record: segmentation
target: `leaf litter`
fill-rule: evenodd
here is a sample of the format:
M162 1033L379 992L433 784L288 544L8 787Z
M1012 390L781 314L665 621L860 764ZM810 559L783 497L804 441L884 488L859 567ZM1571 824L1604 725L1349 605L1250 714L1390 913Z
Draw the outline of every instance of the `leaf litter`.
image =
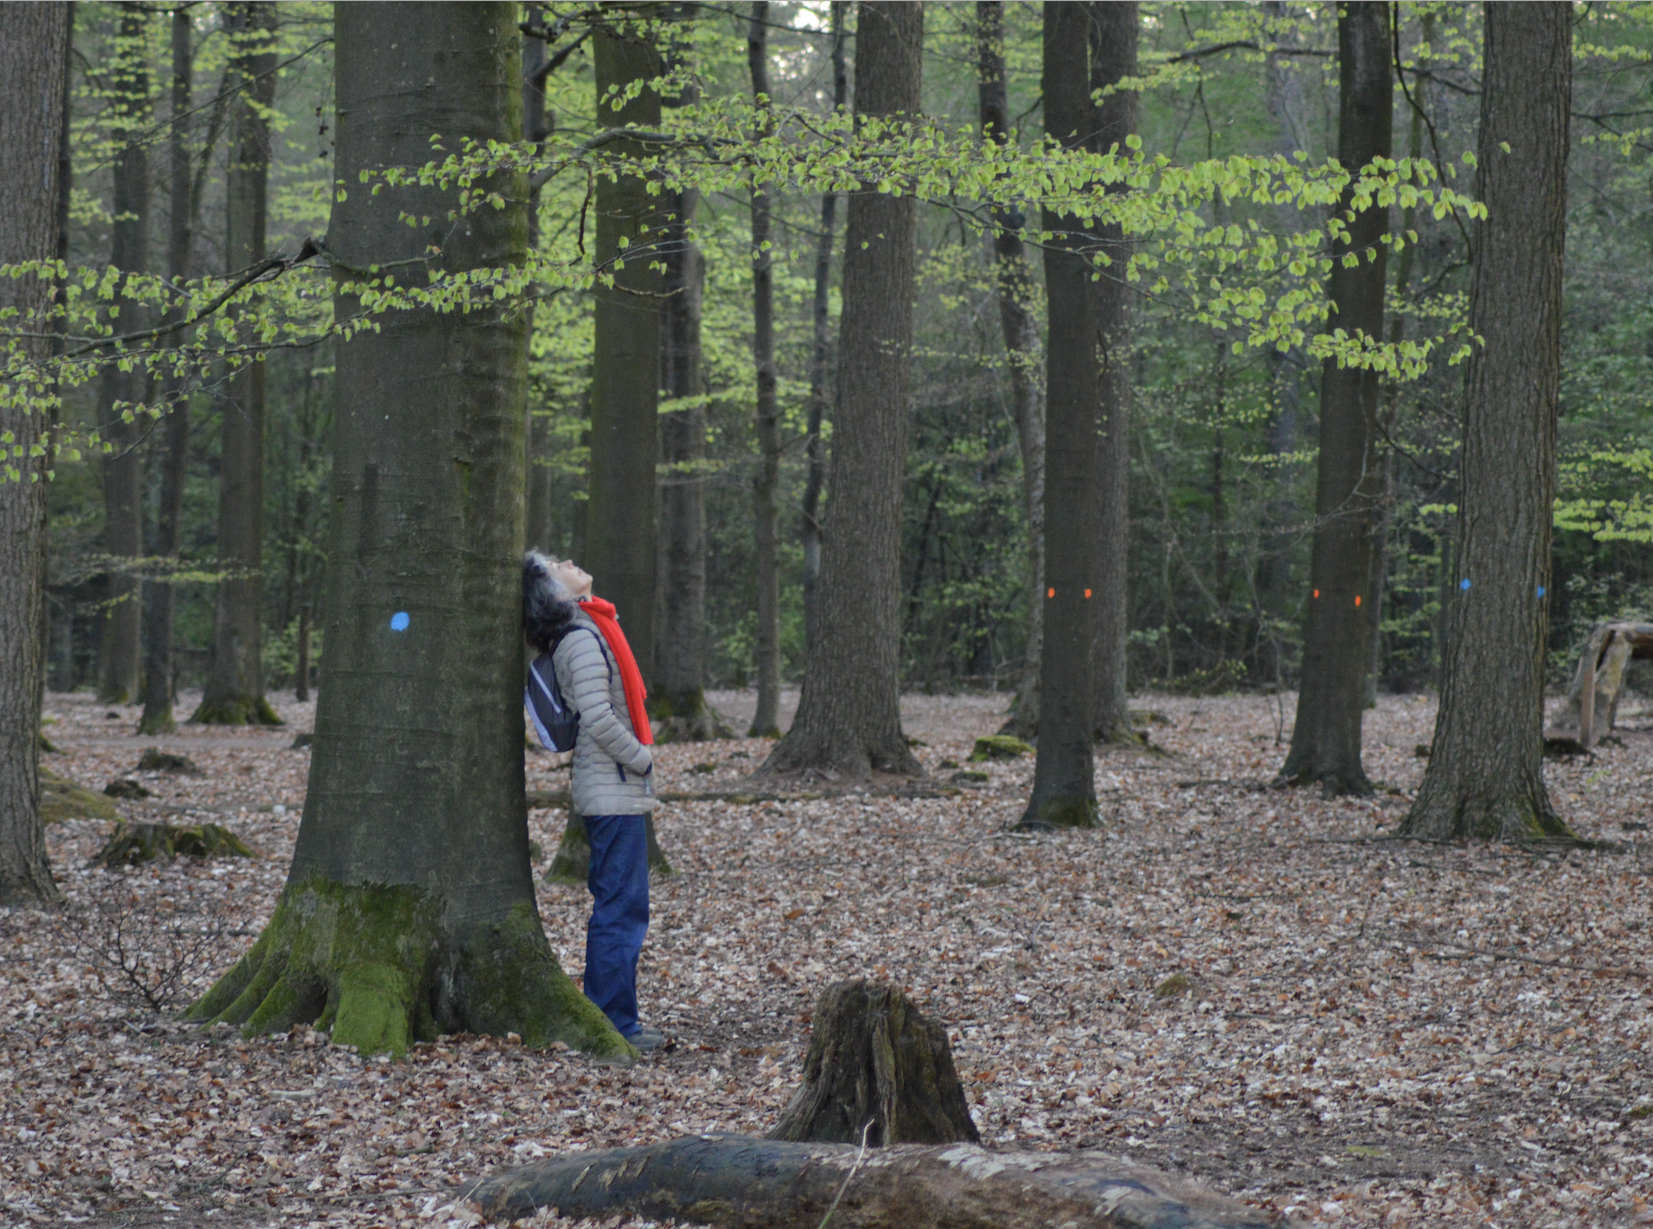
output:
M290 745L313 722L313 705L278 704L286 729L185 729L160 739L133 737L137 712L53 695L50 768L95 790L117 777L138 780L151 796L115 802L128 821L223 822L262 856L149 863L114 871L86 865L112 829L96 819L53 824L48 837L66 913L0 912L0 1224L291 1226L472 1225L480 1220L457 1196L483 1173L553 1153L639 1144L700 1131L764 1132L796 1085L817 993L844 976L893 979L947 1026L972 1110L988 1144L1114 1150L1314 1225L1576 1226L1653 1224L1653 1088L1648 1078L1653 972L1649 959L1653 721L1632 712L1595 756L1545 764L1553 801L1575 830L1610 847L1575 852L1385 841L1421 777L1434 703L1387 696L1367 715L1366 770L1391 793L1327 802L1314 790L1265 788L1284 753L1275 697L1150 698L1158 756L1110 750L1097 759L1100 830L1027 836L1005 832L1026 803L1031 757L979 764L987 781L915 797L866 794L746 803L708 799L664 806L658 830L678 876L656 882L639 995L669 1048L628 1069L493 1038L447 1037L398 1061L352 1053L307 1028L265 1039L183 1024L176 1017L260 932L280 892L301 812L310 751ZM938 782L1002 721L1002 697L911 697L903 701L905 727ZM663 789L736 790L768 744L737 740L660 748ZM565 970L579 978L588 901L583 889L541 884L539 906ZM564 756L528 754L530 791L564 787ZM147 747L190 757L202 776L136 769ZM561 810L531 811L531 837L551 851L565 821Z

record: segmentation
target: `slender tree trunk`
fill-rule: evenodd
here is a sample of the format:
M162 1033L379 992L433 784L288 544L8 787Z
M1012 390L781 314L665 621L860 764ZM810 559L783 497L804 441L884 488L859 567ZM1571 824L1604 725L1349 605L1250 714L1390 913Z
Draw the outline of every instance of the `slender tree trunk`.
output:
M262 581L265 364L257 362L244 366L231 377L222 410L222 447L217 542L220 565L231 573L218 586L211 661L201 704L190 720L215 724L282 724L264 696L262 673ZM274 100L276 57L274 49L275 5L267 1L232 5L232 78L245 92L235 103L226 192L226 273L236 272L264 259L271 131L267 113Z
M1476 197L1488 212L1476 225L1470 312L1471 330L1485 341L1469 359L1462 453L1456 576L1450 602L1444 683L1429 765L1400 833L1407 836L1512 840L1573 837L1550 804L1542 774L1543 697L1559 387L1572 43L1570 3L1486 4Z
M660 592L655 684L650 699L651 713L659 720L656 742L699 741L733 736L704 698L707 549L703 467L706 444L705 388L701 368L701 315L706 261L690 235L699 194L691 189L677 193L666 261L666 302L662 384L667 395L681 404L660 418L661 452L665 473L661 488Z
M1038 322L1033 307L1036 294L1021 233L1026 221L1019 210L999 209L994 214L993 250L998 304L1013 411L1021 453L1023 505L1028 537L1027 567L1028 603L1022 673L1010 714L999 733L1031 738L1037 734L1039 711L1039 674L1043 633L1044 585L1043 550L1045 415L1040 375ZM983 138L1005 145L1015 138L1009 125L1003 40L1003 3L993 0L976 5L977 72L980 121Z
M156 523L155 555L169 563L169 574L148 583L144 709L138 728L141 734L168 733L175 728L172 704L175 587L173 579L179 549L183 490L187 469L190 432L190 410L185 379L171 373L163 379L165 457ZM171 15L172 76L169 157L168 276L180 286L191 276L190 253L192 237L191 163L187 141L193 74L191 12L180 6ZM169 325L183 319L181 307L167 312ZM183 344L180 333L173 344Z
M39 743L45 664L44 650L48 457L31 455L37 445L46 444L51 407L10 387L0 402L0 434L10 442L0 473L0 906L30 906L57 900L39 807ZM57 254L60 147L72 10L69 4L0 5L0 58L9 68L0 87L0 265L51 259ZM53 282L48 278L0 279L0 307L16 315L8 327L48 334ZM7 363L44 361L52 349L50 340L24 339L12 342Z
M444 1032L517 1033L531 1046L561 1041L614 1056L633 1052L563 974L543 934L531 881L523 770L520 581L525 455L526 356L522 316L504 305L464 313L394 312L338 346L326 649L305 809L287 885L261 938L191 1013L273 1033L313 1020L364 1053L403 1052L413 1040ZM462 4L340 4L335 10L338 175L354 189L363 171L422 164L434 130L453 140L516 142L521 136L520 46L515 2ZM440 256L431 252L429 232L404 225L402 214L445 218L457 205L457 191L415 186L346 192L334 205L329 232L339 317L358 314L347 270L378 262L436 260L447 274L519 263L526 257L525 182L516 176L497 185L506 207L480 209L443 228Z
M1092 285L1096 300L1096 355L1101 418L1097 448L1098 516L1093 672L1094 730L1100 740L1136 744L1128 716L1127 697L1129 491L1130 295L1123 272L1131 251L1119 225L1097 228L1093 240L1112 263ZM1111 88L1137 72L1138 5L1105 0L1091 5L1091 91ZM1124 154L1126 138L1137 131L1137 102L1134 90L1105 95L1097 108L1096 150L1104 153L1115 147Z
M1377 455L1378 372L1339 365L1331 358L1323 365L1315 528L1302 678L1291 745L1279 778L1300 784L1319 782L1327 796L1372 793L1361 759L1361 733L1369 655L1373 539L1381 511L1382 466ZM1391 151L1392 107L1388 3L1350 2L1339 7L1339 162L1352 174ZM1388 207L1373 207L1354 215L1347 191L1339 207L1349 230L1333 242L1334 267L1327 292L1334 306L1332 326L1354 337L1383 338ZM1358 257L1352 268L1341 263L1345 254Z
M780 445L774 343L773 277L771 253L771 208L769 198L754 181L751 204L751 253L753 300L753 353L756 376L756 430L760 458L753 484L757 617L756 640L757 696L749 737L779 737L778 713L780 676L778 551L776 502L779 477ZM748 28L748 62L755 101L760 108L766 107L770 92L767 65L768 3L755 0Z
M1286 459L1296 448L1302 377L1306 363L1300 346L1282 352L1272 348L1266 353L1273 410L1267 433L1267 450L1276 458L1271 495L1264 506L1266 519L1256 576L1260 629L1259 676L1283 687L1286 666L1283 638L1289 627L1288 614L1298 604L1290 589L1291 559L1297 536L1292 527L1297 518L1296 471ZM1292 57L1270 51L1265 60L1266 105L1276 134L1275 152L1287 158L1308 145L1302 84ZM1289 6L1281 0L1265 0L1260 7L1267 17L1281 21L1289 17ZM1297 227L1301 221L1295 208L1282 207L1278 223L1283 233ZM1270 32L1283 41L1289 35L1283 30Z
M1044 645L1041 659L1039 731L1033 790L1021 827L1090 827L1096 823L1093 761L1095 610L1102 508L1099 440L1103 429L1099 363L1101 297L1091 284L1090 241L1079 220L1045 209L1042 227L1054 235L1044 254L1048 315L1046 372ZM1091 99L1091 5L1055 2L1043 9L1043 88L1046 133L1068 148L1094 149L1097 118Z
M806 474L801 506L800 537L803 559L802 588L806 646L813 644L819 636L820 501L826 478L826 456L821 432L829 398L828 386L831 363L830 308L830 284L838 195L830 192L822 194L812 302L813 337L806 433ZM833 0L831 7L831 60L833 71L835 114L847 105L848 92L844 42L844 21L848 0Z
M102 460L102 481L105 511L104 549L115 569L105 578L105 612L100 629L98 695L103 703L134 703L139 697L141 641L141 583L133 572L143 554L141 427L131 408L147 400L147 376L141 364L126 372L111 361L100 377L100 429L109 451ZM115 156L112 179L114 217L111 228L111 264L125 274L147 272L149 260L149 209L150 181L146 143L138 138L150 118L148 74L144 64L147 9L136 4L123 4L110 84L113 126L127 141ZM142 303L125 299L115 322L117 332L130 333L147 327L147 310Z
M600 271L613 274L613 283L596 289L590 444L584 566L593 574L597 591L615 603L641 670L651 685L655 658L656 480L662 279L657 239L665 225L660 197L649 193L644 179L624 174L615 183L599 176L596 191L596 262ZM630 97L628 89L658 77L663 69L659 49L617 9L603 10L614 22L595 26L592 42L600 129L631 124L654 131L661 123L661 97L649 87ZM618 155L641 156L641 145L627 141L607 147ZM609 91L618 89L623 102L617 109L609 100Z
M528 466L526 476L526 545L534 549L549 550L551 538L551 469L541 462L550 446L547 415L536 412L531 384L528 408ZM547 49L544 39L525 33L523 39L524 71L523 97L524 117L524 139L535 144L540 152L550 133L547 117L544 77L547 63ZM534 188L530 194L528 204L528 242L530 250L537 248L539 237L540 188ZM538 26L542 19L541 5L531 4L524 9L530 25ZM531 348L534 332L534 309L530 306L526 311L526 334Z
M900 726L900 541L916 272L916 200L866 186L850 195L846 233L837 404L832 446L833 496L823 538L819 637L810 645L798 713L791 729L765 762L764 773L802 771L866 778L873 770L918 775L923 771L907 745ZM917 116L920 104L924 13L920 4L860 2L855 67L857 117Z

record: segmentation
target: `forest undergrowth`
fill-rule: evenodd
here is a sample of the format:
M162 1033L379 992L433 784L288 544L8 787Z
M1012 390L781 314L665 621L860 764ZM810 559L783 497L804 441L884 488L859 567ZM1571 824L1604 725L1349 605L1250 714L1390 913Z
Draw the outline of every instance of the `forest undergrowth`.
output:
M937 796L671 803L660 811L659 834L678 876L658 882L640 980L645 1018L664 1029L669 1047L630 1068L598 1065L573 1052L530 1052L508 1039L449 1037L395 1061L345 1052L314 1031L257 1039L181 1024L174 1013L232 962L270 917L296 834L310 752L290 746L313 719L313 705L283 705L284 730L185 729L164 738L133 737L137 714L78 695L50 697L47 768L95 789L128 777L152 795L115 804L131 819L224 823L261 856L154 863L116 872L88 866L112 826L84 818L51 826L51 855L66 914L0 913L0 1221L8 1225L471 1225L477 1220L454 1195L487 1171L557 1152L627 1145L706 1131L764 1132L796 1085L816 995L839 977L892 978L945 1023L985 1143L1039 1149L1098 1147L1181 1173L1310 1225L1561 1226L1653 1224L1653 961L1649 961L1653 716L1627 705L1615 737L1592 757L1546 764L1561 816L1602 847L1580 851L1386 842L1422 772L1435 706L1423 697L1385 697L1367 718L1366 769L1387 791L1359 801L1266 787L1283 754L1292 697L1138 698L1161 756L1109 750L1097 762L1102 828L1042 836L1005 833L1025 807L1032 759L966 764L973 741L1002 721L1003 697L907 697L905 724ZM685 793L731 786L762 761L767 743L742 740L661 748L661 787ZM579 977L588 897L581 888L541 885L539 905L564 968ZM189 756L202 775L135 771L149 746ZM559 755L529 753L530 790L565 788ZM537 809L529 820L540 849L555 850L563 812Z

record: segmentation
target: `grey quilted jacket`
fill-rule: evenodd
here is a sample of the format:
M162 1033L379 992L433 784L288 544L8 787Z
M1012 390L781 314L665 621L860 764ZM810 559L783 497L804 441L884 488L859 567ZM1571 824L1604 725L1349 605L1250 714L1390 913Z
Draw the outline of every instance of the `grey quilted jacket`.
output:
M656 808L651 751L634 736L628 713L620 672L593 621L582 612L575 616L573 629L565 634L555 650L553 661L561 693L580 717L572 767L572 798L575 809L584 816L648 814Z

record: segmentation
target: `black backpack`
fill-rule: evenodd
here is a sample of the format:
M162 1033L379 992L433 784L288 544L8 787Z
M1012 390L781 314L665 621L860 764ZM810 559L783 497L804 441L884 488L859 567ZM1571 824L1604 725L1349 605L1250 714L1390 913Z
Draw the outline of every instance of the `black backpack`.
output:
M573 749L577 741L580 715L565 699L561 692L554 665L554 652L561 642L560 638L548 651L540 653L529 667L525 703L542 746L550 750L565 752ZM599 646L607 663L607 651L599 635ZM565 635L589 628L572 628Z

